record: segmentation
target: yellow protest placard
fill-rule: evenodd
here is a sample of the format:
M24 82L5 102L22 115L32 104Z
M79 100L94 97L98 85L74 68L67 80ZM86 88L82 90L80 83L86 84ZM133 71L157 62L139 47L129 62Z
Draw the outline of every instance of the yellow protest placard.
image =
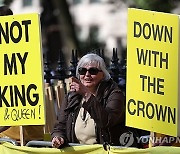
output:
M128 46L127 57L127 83L126 118L126 125L129 126L147 130L157 132L164 134L175 136L179 135L178 129L179 125L179 83L179 19L178 15L143 10L137 9L128 9L128 35L127 42Z
M24 15L2 16L0 18L0 81L0 126L31 125L39 125L45 123L44 114L44 91L42 62L41 43L41 38L39 20L39 14L22 14Z

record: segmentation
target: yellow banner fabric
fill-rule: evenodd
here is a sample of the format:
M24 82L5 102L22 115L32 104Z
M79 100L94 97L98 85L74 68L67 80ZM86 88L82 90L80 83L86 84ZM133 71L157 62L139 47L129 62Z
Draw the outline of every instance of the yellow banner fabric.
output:
M156 147L144 149L131 148L127 148L121 147L123 148L114 147L110 147L110 149L111 150L107 151L104 150L102 145L92 145L76 146L68 147L63 149L47 148L42 148L24 147L26 146L22 147L13 145L10 143L5 142L0 144L0 153L9 154L50 154L57 154L61 153L74 154L112 154L119 154L117 153L123 154L121 153L132 154L138 153L145 154L150 153L152 154L167 153L179 154L180 152L180 148L178 147L170 147L166 146L162 147Z

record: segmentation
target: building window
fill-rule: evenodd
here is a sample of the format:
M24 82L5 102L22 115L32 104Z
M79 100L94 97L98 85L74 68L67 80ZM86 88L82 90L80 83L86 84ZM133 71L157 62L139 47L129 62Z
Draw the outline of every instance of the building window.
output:
M73 4L77 4L81 3L81 0L73 0Z
M109 0L108 3L114 4L115 2L115 0Z
M100 0L90 0L90 3L95 3L100 2Z
M82 28L80 26L76 26L75 28L76 34L79 40L80 39L81 41Z
M99 30L98 26L97 26L94 25L90 27L89 36L90 40L97 41L98 41Z
M23 7L32 6L32 0L23 0Z

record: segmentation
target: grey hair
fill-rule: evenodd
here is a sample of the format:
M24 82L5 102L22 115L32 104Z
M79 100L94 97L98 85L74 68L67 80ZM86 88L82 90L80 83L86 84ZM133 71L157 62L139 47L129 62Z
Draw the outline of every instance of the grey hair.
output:
M95 64L93 63L97 64L98 69L102 70L102 71L104 74L104 80L109 80L111 77L107 69L104 61L103 58L102 59L99 55L92 53L90 53L85 55L79 60L76 70L76 76L79 80L80 76L78 72L78 70L81 66L82 67L86 65L93 64L91 63Z

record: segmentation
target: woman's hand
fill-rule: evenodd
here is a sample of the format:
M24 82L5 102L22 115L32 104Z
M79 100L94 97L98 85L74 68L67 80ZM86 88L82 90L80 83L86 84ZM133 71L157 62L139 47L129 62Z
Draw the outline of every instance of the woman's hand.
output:
M58 148L62 145L64 144L64 139L61 137L59 137L55 136L52 140L52 147L57 148Z
M80 80L77 79L73 77L71 77L70 80L71 80L70 85L70 91L74 91L82 95L83 96L84 96L88 93L90 93L89 89L83 85L80 81Z

